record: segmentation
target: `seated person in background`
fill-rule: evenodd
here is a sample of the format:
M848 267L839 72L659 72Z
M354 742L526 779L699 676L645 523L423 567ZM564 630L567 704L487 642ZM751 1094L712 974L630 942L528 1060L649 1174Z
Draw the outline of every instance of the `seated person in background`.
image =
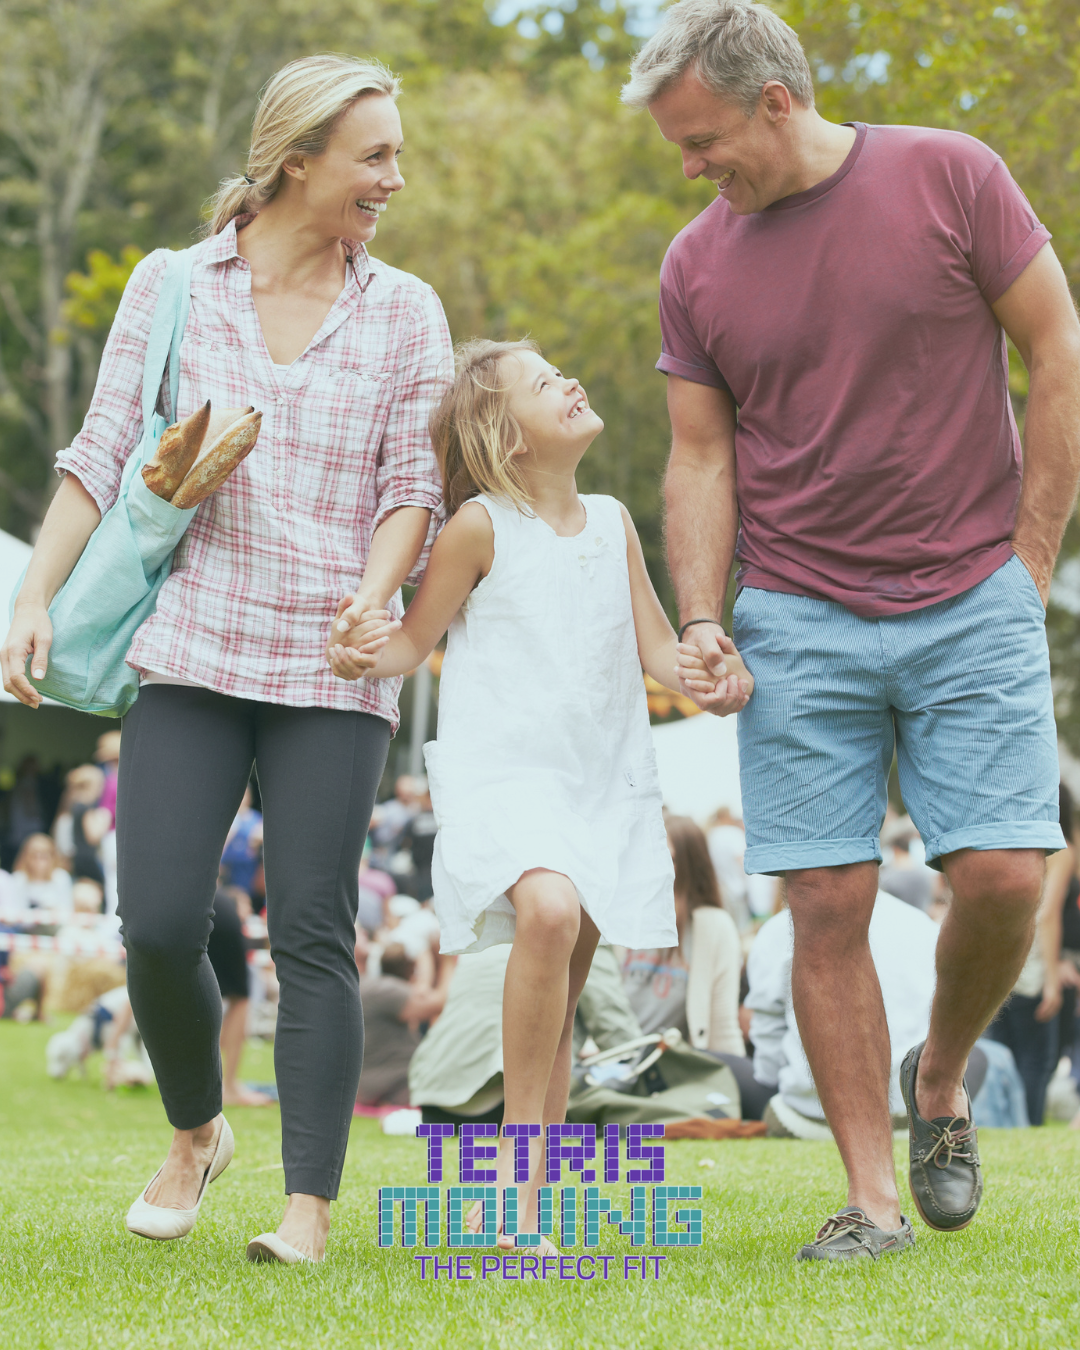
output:
M626 952L622 975L630 1004L645 1034L678 1028L695 1048L739 1056L746 1055L738 1020L742 950L738 931L732 918L722 907L720 891L705 836L698 826L687 817L669 817L666 822L669 845L675 868L675 909L679 946L673 949Z
M511 945L503 943L458 958L443 1012L413 1056L408 1075L411 1105L421 1109L424 1123L503 1123L502 1009L503 989ZM589 975L579 1000L574 1026L573 1053L576 1060L586 1039L591 1037L600 1050L612 1049L643 1034L628 1003L614 950L603 944L596 949Z
M240 887L219 885L215 895L213 913L213 928L208 941L207 955L216 977L224 1006L220 1037L223 1077L222 1104L230 1106L268 1106L273 1104L273 1098L247 1087L238 1078L246 1039L250 994L250 980L243 926L252 913L249 895Z
M53 828L57 848L74 878L88 878L104 885L104 874L100 854L100 847L105 836L113 827L113 818L110 809L98 805L105 786L105 774L94 764L84 764L70 771L67 776L65 792Z
M105 946L119 945L120 941L120 920L119 915L103 913L104 903L103 888L99 883L88 878L79 878L72 885L72 911L55 935L58 941L74 940L84 949L95 942Z
M72 909L72 876L61 866L54 840L48 834L32 834L24 841L15 860L11 883L8 889L9 902L15 911L40 910L66 916Z
M372 935L383 925L385 904L397 891L396 883L389 874L372 866L370 861L372 850L370 836L366 842L359 870L357 921Z
M419 1024L432 1021L441 1012L446 996L444 988L418 986L412 982L417 964L400 943L394 943L383 949L381 957L381 974L373 977L361 972L360 991L364 1022L364 1059L356 1101L362 1106L409 1105L409 1064L420 1041Z
M405 829L417 811L416 779L408 775L399 775L395 782L394 797L376 805L372 814L370 835L373 851L372 866L385 868L393 854L398 850Z
M919 858L912 857L911 845L920 839L910 818L906 816L886 824L882 832L881 842L886 849L891 849L891 860L879 868L879 888L925 913L929 913L933 900L933 871L921 861L923 849L919 841Z
M749 991L746 1002L752 1013L750 1037L754 1046L752 1073L759 1101L768 1098L763 1117L772 1135L827 1139L829 1133L797 1027L791 996L792 930L790 915L786 910L764 923L751 948L747 964ZM895 1120L906 1121L898 1080L900 1064L909 1047L926 1037L935 982L935 951L939 929L924 913L879 889L869 929L870 946L882 993L892 1049L890 1107ZM985 1060L981 1052L970 1061L968 1081L973 1099L985 1073ZM977 1057L982 1066L977 1085L974 1081ZM744 1093L744 1116L748 1115Z
M263 818L261 813L253 808L253 797L250 784L244 791L240 807L228 834L221 860L225 880L230 886L239 888L251 898L254 877L260 861L263 839Z
M123 1085L148 1085L154 1081L152 1067L134 1022L125 984L121 984L99 995L67 1029L52 1036L46 1047L47 1074L54 1079L63 1079L72 1068L78 1066L85 1077L87 1058L97 1049L105 1052L105 1086L110 1089Z
M412 857L413 871L408 883L408 890L421 902L429 900L433 893L431 876L435 839L438 830L426 778L414 779L417 792L416 811L406 826L402 836L401 845Z

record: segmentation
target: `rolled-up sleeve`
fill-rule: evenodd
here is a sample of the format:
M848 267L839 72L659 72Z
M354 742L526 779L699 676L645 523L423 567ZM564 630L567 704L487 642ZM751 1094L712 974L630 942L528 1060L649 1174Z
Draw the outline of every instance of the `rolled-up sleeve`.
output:
M103 515L116 501L125 462L139 442L142 432L142 385L146 346L165 264L163 251L143 259L135 268L125 288L100 363L94 394L81 429L69 447L58 453L55 466L59 474L74 473L94 499Z
M697 333L685 295L680 271L670 250L661 268L659 310L662 344L662 351L655 368L666 374L673 374L690 381L727 390L728 385Z
M372 526L372 534L391 513L404 506L418 506L433 512L427 542L409 582L417 581L422 576L430 549L443 522L441 478L430 439L429 420L433 408L453 377L453 346L440 300L429 286L422 290L404 322L404 336L397 354L393 402L380 448L376 470L376 510Z

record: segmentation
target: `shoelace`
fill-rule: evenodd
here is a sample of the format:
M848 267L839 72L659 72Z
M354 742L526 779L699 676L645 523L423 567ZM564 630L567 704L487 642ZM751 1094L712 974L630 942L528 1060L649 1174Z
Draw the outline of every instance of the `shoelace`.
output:
M966 1162L975 1162L974 1154L962 1147L968 1145L975 1137L975 1128L973 1122L955 1116L947 1126L941 1127L933 1145L926 1153L924 1157L925 1162L933 1161L937 1167L942 1168L949 1166L955 1157ZM964 1128L955 1129L958 1125Z
M831 1215L817 1232L815 1240L820 1243L827 1243L853 1233L857 1234L861 1237L860 1229L873 1230L877 1226L859 1211Z

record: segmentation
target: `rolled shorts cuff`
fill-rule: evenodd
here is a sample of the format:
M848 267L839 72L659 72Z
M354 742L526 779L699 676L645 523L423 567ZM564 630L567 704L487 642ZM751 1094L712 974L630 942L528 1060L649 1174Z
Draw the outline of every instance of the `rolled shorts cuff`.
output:
M880 862L882 858L879 838L875 837L823 840L811 840L793 843L755 845L747 848L744 857L744 869L747 874L780 874L791 870L835 866L868 861Z
M979 850L1042 849L1049 853L1056 852L1066 847L1065 837L1058 823L1049 821L1005 821L971 826L950 831L926 841L926 861L932 864L945 855L963 849Z

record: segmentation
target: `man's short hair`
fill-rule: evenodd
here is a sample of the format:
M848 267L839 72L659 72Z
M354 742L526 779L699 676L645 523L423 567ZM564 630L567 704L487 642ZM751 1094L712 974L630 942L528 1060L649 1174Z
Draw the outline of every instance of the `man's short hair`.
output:
M643 109L677 83L688 69L693 69L703 85L715 95L738 106L748 118L754 116L764 84L774 80L783 83L797 102L808 109L814 106L813 84L809 65L796 33L767 6L738 0L681 0L666 10L660 27L631 63L630 79L621 91L622 102Z

